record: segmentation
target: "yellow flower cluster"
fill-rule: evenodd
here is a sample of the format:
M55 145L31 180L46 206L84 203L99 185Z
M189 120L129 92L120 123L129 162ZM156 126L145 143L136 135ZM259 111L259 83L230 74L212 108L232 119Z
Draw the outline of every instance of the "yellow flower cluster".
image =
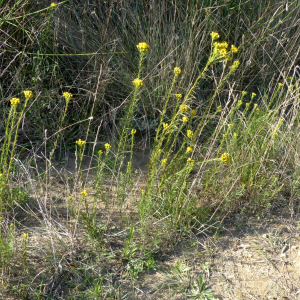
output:
M133 135L136 133L136 129L132 129L131 132L132 136Z
M212 40L214 40L220 38L220 35L216 32L211 32L210 34L212 38Z
M20 104L20 99L18 98L12 98L10 101L12 106L18 106L16 105Z
M185 115L182 119L183 123L187 123L188 121L188 119Z
M88 191L84 190L80 193L85 197L87 196L87 192Z
M26 99L29 99L33 97L33 92L30 90L26 90L22 92L24 93Z
M231 47L230 51L233 53L238 53L238 48L233 45L231 45Z
M233 65L230 66L230 69L233 71L235 71L238 67L240 64L241 63L237 60L235 60L233 64Z
M214 45L213 53L220 56L227 58L230 58L227 55L227 53L228 43L225 41L221 43L217 42L215 42Z
M170 126L169 124L165 123L163 123L163 126L164 130L168 130Z
M190 158L188 158L187 161L189 163L195 163L195 160L194 160Z
M190 112L192 116L196 116L196 114L197 114L195 110L191 110Z
M175 94L175 95L177 99L181 99L182 98L182 94Z
M194 134L193 131L189 130L187 130L187 136L188 138L192 138Z
M23 239L26 240L28 238L28 234L27 233L23 233Z
M103 153L102 149L101 151L100 149L98 152L99 155L102 155Z
M167 159L162 159L161 161L163 165L167 163Z
M66 101L68 101L74 96L72 94L68 92L64 92L63 95Z
M50 7L55 7L57 4L53 2L50 4Z
M104 145L107 150L111 148L111 145L109 143L105 143L105 145Z
M221 157L221 161L226 163L229 162L230 157L229 154L230 153L223 153Z
M76 144L80 147L84 146L86 142L80 139L76 141Z
M183 104L182 106L181 104L179 108L181 112L186 112L188 110L188 106Z
M178 67L175 67L174 69L174 73L176 76L180 75L181 71L182 70Z
M144 84L142 80L138 78L137 78L132 81L135 86L138 87L145 85Z
M191 147L187 147L186 153L193 152L193 148Z
M149 46L146 42L142 42L137 45L138 50L142 53L148 53L149 51Z

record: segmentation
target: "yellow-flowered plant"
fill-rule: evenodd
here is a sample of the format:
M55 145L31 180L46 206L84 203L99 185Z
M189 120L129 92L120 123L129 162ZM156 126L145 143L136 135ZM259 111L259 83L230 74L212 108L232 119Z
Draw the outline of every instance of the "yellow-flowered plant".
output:
M144 85L143 81L141 79L137 78L132 81L133 83L136 87L140 87Z
M279 82L278 84L278 88L281 88L283 85L284 84Z
M175 94L175 95L177 99L181 99L182 98L182 94Z
M27 239L28 238L28 234L27 233L23 233L23 239Z
M195 160L194 160L190 158L188 158L187 161L189 163L195 163Z
M231 45L231 47L230 51L233 53L238 53L238 48L233 45Z
M231 71L235 71L238 67L240 64L241 63L237 60L233 61L235 62L230 66Z
M12 98L10 101L12 106L18 106L16 105L20 104L20 99L18 98Z
M186 153L193 152L193 148L191 147L187 147Z
M132 135L136 134L136 129L132 129L131 132Z
M29 99L33 97L33 92L30 90L24 90L23 92L25 96L26 99Z
M196 110L192 110L190 111L191 115L192 116L196 116L197 113Z
M76 144L80 147L84 146L86 142L80 139L76 141Z
M103 153L102 149L101 151L100 149L98 152L99 155L102 155Z
M230 158L229 153L225 152L226 153L223 153L221 157L221 161L226 163L229 162Z
M108 143L104 143L106 144L104 145L107 150L109 150L111 147L112 146Z
M188 110L188 106L184 104L182 106L181 104L179 108L181 112L186 112Z
M169 124L165 123L163 123L163 126L164 130L168 130L170 126Z
M216 32L211 32L210 34L212 38L212 40L214 40L220 38L220 35Z
M64 91L63 96L67 102L74 96L69 92L65 92Z
M192 138L194 135L193 131L189 130L187 130L187 136L188 138Z
M174 69L174 73L176 76L180 75L181 71L182 70L178 67L175 67Z
M242 91L242 95L244 96L248 93L246 91Z
M148 53L149 51L149 45L145 42L140 42L137 46L138 50L142 53Z
M238 106L240 106L244 103L243 102L242 100L238 100Z
M162 159L161 162L163 165L167 163L167 159Z
M183 124L184 123L187 123L188 121L188 119L185 115L182 119Z
M220 104L217 108L217 111L220 112L222 111L222 106Z
M253 92L251 96L251 99L253 99L257 94Z
M87 196L87 192L88 191L84 190L80 193L85 197Z

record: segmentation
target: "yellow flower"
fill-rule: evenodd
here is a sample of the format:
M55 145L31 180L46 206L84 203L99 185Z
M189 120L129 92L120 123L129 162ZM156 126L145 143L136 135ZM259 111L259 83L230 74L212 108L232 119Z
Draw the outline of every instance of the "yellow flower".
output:
M72 94L68 92L64 92L63 95L66 101L68 101L74 96Z
M175 95L177 99L181 99L182 98L182 94L175 94Z
M248 93L246 91L242 91L242 95L244 96Z
M257 94L253 92L251 98L251 99L255 97Z
M222 106L220 104L217 108L217 111L220 112L222 111Z
M180 75L181 71L182 70L178 67L175 67L174 69L174 73L176 76Z
M50 4L50 7L55 7L57 4L53 2Z
M250 103L248 101L246 104L246 107L249 107L250 105Z
M188 119L185 115L182 119L183 123L189 122L188 121Z
M142 194L145 194L145 190L143 189L141 190Z
M23 239L27 240L26 239L28 238L28 234L27 233L23 233Z
M24 94L26 99L29 99L33 97L33 92L29 90L27 90L23 91Z
M187 147L186 153L193 152L193 148L191 147Z
M238 136L238 134L236 133L234 133L234 137L237 138Z
M111 145L109 143L105 143L105 145L104 145L107 150L111 148Z
M243 102L242 100L238 100L238 106L240 106L244 103Z
M282 119L281 117L279 120L279 125L281 125L284 121L283 117Z
M261 110L258 108L256 108L256 111L257 113L261 113Z
M189 130L187 130L187 136L188 138L192 138L194 134L193 131Z
M230 156L229 158L229 154L225 152L226 153L223 153L221 157L221 161L226 163L229 162Z
M179 109L180 109L181 112L186 112L188 110L188 106L186 105L180 105Z
M194 163L196 161L190 158L188 158L187 161L189 163Z
M235 60L233 64L233 65L230 66L230 69L233 71L235 71L238 67L240 64L241 63L237 60Z
M72 196L69 196L68 201L70 202L74 201L73 200Z
M85 197L87 196L87 192L88 191L84 190L80 193Z
M227 136L227 134L223 134L223 135L224 140Z
M138 78L137 78L132 81L135 86L138 87L145 85L144 84L142 80Z
M196 116L197 112L196 114L196 110L191 110L191 112L190 112L192 116Z
M84 146L86 142L80 139L77 141L76 140L76 144L80 147Z
M2 217L0 217L0 222L2 219Z
M12 98L10 101L12 106L18 106L16 105L20 104L20 99L18 98Z
M166 164L167 160L168 159L162 159L161 161L163 165Z
M164 130L168 130L170 126L169 124L165 123L163 123L163 126Z
M160 154L161 153L161 149L159 149L156 151Z
M275 137L279 136L278 135L277 131L276 133L275 131L272 135Z
M148 53L149 51L149 46L146 42L142 42L138 44L137 47L141 53Z
M212 38L212 40L214 40L220 38L220 35L216 32L211 32L210 34Z
M102 149L101 151L100 149L98 152L99 155L102 155L103 153Z
M231 50L229 50L233 53L238 53L238 48L233 45L231 45Z
M132 136L133 135L136 133L136 129L132 129L131 132Z
M283 83L278 83L278 88L281 88L283 85Z
M234 126L233 125L232 123L229 123L228 126L230 129Z
M255 110L257 108L258 104L256 102L254 105Z

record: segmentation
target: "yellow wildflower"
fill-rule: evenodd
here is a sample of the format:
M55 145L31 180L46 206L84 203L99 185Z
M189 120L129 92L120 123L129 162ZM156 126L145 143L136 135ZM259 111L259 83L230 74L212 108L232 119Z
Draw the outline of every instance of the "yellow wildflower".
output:
M12 106L18 106L16 105L20 104L20 99L18 98L12 98L10 101Z
M145 190L143 189L141 190L142 194L145 194Z
M193 152L193 148L191 147L187 147L186 153Z
M68 201L70 202L74 201L73 200L72 196L69 196Z
M197 112L196 114L196 110L191 110L191 112L190 112L192 116L196 116Z
M283 85L284 84L279 82L278 84L278 88L281 88Z
M161 161L163 165L166 164L167 160L168 159L162 159Z
M87 192L88 191L84 190L80 193L85 197L87 196Z
M222 111L222 106L220 104L217 108L217 111L220 112Z
M181 71L182 70L178 67L175 67L174 69L174 73L176 76L180 75Z
M22 92L24 93L26 99L29 99L33 97L33 92L30 90L26 90Z
M212 38L212 40L214 40L220 38L220 35L216 32L211 32L210 34Z
M107 150L111 148L111 145L109 143L105 143L105 145L104 145Z
M135 86L138 87L145 85L144 84L142 80L138 78L137 78L132 81Z
M234 133L234 137L237 138L238 137L238 133Z
M163 126L164 130L168 130L170 126L169 124L165 123L163 123Z
M68 92L64 92L63 95L66 101L68 101L74 96L72 94Z
M251 99L255 97L257 94L253 92L251 98Z
M275 137L279 136L278 135L277 131L276 133L275 131L272 135Z
M103 153L102 149L101 151L100 149L98 152L99 155L102 155Z
M77 141L76 140L76 144L80 147L84 146L86 142L80 139Z
M223 134L223 135L224 140L227 136L227 134Z
M181 99L182 98L182 94L175 94L175 95L177 99Z
M26 239L28 238L28 234L27 233L23 233L23 239L27 240Z
M187 136L188 138L192 138L194 134L193 131L189 130L187 130Z
M148 53L149 51L149 46L146 42L142 42L138 44L137 47L141 53Z
M281 117L279 120L279 125L281 125L284 121L283 117L282 119Z
M156 151L160 154L161 153L161 149L159 149Z
M257 113L261 113L261 110L258 108L256 108L256 111Z
M246 104L246 107L249 107L250 105L250 103L248 101Z
M244 96L248 93L246 91L242 91L242 95Z
M0 222L2 219L2 217L0 217Z
M230 69L233 71L235 71L238 67L240 64L241 63L237 60L235 60L233 64L233 65L230 66Z
M243 102L242 100L238 100L238 106L240 106L244 103Z
M133 135L136 133L136 129L132 129L131 132L132 136Z
M50 4L50 7L55 7L57 4L53 2Z
M189 163L195 163L195 160L194 160L190 158L188 158L187 161Z
M234 126L233 125L232 123L229 123L228 126L230 129Z
M225 153L227 152L223 153L221 157L221 161L226 163L230 161L229 160L230 158L229 153Z
M231 50L229 50L233 53L238 53L238 48L233 45L231 45Z
M187 123L188 121L188 119L185 115L182 119L183 123Z
M180 109L181 112L186 112L188 110L188 106L186 105L180 105L179 109Z

